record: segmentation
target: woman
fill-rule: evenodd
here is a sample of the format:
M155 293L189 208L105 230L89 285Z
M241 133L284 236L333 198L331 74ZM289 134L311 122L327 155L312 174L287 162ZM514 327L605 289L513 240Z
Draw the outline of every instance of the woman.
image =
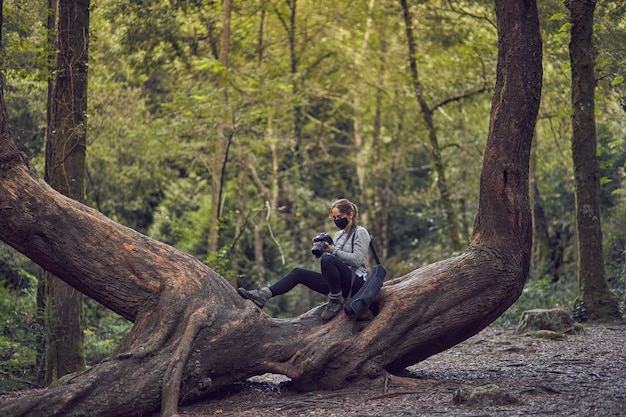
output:
M241 296L254 302L258 307L262 308L269 298L286 293L299 284L305 285L312 290L328 296L329 300L320 316L324 320L330 320L336 316L343 307L344 300L350 293L352 281L352 270L355 271L354 293L363 285L366 274L365 260L371 239L368 230L357 224L358 211L357 206L346 199L339 199L331 206L330 215L334 220L335 225L340 229L333 237L333 244L324 241L324 253L320 256L321 273L300 268L295 268L271 286L249 291L239 287L238 292Z

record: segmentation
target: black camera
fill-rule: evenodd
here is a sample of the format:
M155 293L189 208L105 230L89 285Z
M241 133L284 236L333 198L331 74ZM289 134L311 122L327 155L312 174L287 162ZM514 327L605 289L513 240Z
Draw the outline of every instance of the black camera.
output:
M333 241L330 235L326 233L322 232L317 235L312 239L314 243L311 251L317 258L320 258L325 251L325 242L327 242L331 245L333 245Z

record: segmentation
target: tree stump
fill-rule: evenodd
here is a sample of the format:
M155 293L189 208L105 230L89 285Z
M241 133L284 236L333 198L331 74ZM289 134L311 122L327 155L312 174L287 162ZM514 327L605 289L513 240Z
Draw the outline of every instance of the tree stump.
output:
M560 308L555 308L551 309L538 309L528 310L523 312L520 321L516 330L516 334L526 334L541 331L546 331L564 334L579 334L584 332L583 327L574 321L572 317L564 310Z

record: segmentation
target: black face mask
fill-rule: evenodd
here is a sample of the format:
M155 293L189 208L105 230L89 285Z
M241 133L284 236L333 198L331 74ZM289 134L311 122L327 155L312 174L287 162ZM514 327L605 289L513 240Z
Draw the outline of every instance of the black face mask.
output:
M343 218L334 220L335 225L340 229L344 229L347 227L348 223L349 222L347 217L345 217Z

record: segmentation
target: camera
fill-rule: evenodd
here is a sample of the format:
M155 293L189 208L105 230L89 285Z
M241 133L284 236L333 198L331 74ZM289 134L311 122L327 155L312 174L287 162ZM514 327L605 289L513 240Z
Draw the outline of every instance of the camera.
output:
M327 242L331 245L333 245L333 241L330 235L326 233L322 232L317 235L312 239L314 243L312 249L311 247L311 252L319 259L325 251L325 242Z

